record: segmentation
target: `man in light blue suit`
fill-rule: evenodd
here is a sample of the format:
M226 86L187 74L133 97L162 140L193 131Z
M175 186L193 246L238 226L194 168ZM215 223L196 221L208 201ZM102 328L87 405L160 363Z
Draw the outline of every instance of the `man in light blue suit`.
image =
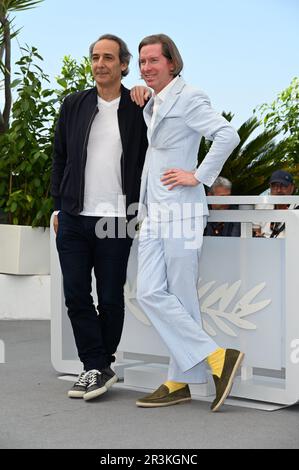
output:
M209 98L201 91L188 86L180 76L184 64L175 43L167 36L160 34L144 38L139 45L139 60L141 75L154 93L144 109L144 115L148 128L148 138L149 144L141 181L139 219L143 220L140 232L138 258L137 298L142 308L164 341L170 352L169 379L154 392L138 400L136 404L141 407L151 407L166 406L191 400L188 383L205 383L206 358L211 368L216 388L216 397L210 409L217 411L223 403L232 386L234 377L245 355L237 350L221 348L203 331L197 292L198 263L208 211L203 184L211 186L221 170L224 163L239 142L238 134L228 122L211 108ZM198 147L202 135L214 142L203 162L196 170Z

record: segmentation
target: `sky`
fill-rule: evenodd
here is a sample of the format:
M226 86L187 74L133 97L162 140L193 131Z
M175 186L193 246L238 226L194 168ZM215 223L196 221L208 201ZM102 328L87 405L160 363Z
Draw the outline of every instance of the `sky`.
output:
M15 14L15 25L22 28L18 38L20 45L28 44L36 47L44 59L43 68L53 81L55 76L60 72L63 56L70 55L79 60L88 54L89 45L101 35L105 33L113 33L125 40L133 56L130 67L130 74L122 81L128 88L144 82L139 77L138 62L138 44L144 36L156 33L166 33L176 42L184 61L183 77L190 84L205 91L210 97L213 107L218 111L231 111L234 115L233 124L238 127L251 116L254 108L265 102L269 103L274 100L279 92L288 86L292 78L299 75L299 0L153 0L149 1L125 0L104 1L100 0L45 0L39 7ZM12 59L14 63L20 55L19 46L14 39Z

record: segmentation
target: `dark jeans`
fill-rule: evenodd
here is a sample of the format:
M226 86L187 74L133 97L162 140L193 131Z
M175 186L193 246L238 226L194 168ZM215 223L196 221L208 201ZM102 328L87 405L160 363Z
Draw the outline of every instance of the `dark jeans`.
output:
M79 357L84 366L84 370L96 369L100 370L110 365L115 359L113 355L115 353L121 337L124 319L124 296L123 289L126 278L127 263L132 240L128 238L98 238L95 233L95 226L100 217L76 216L60 211L58 217L59 224L56 241L63 277L65 300L72 326ZM98 306L96 310L91 293L91 277L92 267L95 273L98 302Z

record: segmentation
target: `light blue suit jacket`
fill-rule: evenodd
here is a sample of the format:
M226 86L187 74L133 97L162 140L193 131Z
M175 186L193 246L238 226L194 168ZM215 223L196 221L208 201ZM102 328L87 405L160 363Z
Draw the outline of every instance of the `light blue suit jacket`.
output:
M203 208L203 215L207 215L208 211L203 183L210 187L218 175L227 159L240 140L236 131L227 120L211 108L210 99L203 92L187 85L180 76L158 109L152 130L150 126L154 101L151 97L144 110L144 116L148 129L148 137L149 145L142 174L138 216L141 221L147 214L147 204L152 203L157 203L163 206L164 210L173 203L181 204L186 203L201 203ZM177 168L190 171L196 170L195 177L201 182L196 186L178 186L171 190L164 186L160 180L164 172L171 168ZM197 157L201 136L213 141L211 148L201 164L197 169Z

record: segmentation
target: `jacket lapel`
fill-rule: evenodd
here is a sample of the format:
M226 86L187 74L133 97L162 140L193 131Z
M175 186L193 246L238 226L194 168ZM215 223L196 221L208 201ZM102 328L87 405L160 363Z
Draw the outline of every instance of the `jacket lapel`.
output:
M148 128L150 127L150 122L152 117L154 100L152 96L144 108L143 112L144 118L145 121Z
M160 123L169 112L175 104L177 101L181 92L185 85L184 81L180 76L177 81L173 86L166 97L165 101L162 103L157 112L154 124L152 131L152 135L153 135Z

